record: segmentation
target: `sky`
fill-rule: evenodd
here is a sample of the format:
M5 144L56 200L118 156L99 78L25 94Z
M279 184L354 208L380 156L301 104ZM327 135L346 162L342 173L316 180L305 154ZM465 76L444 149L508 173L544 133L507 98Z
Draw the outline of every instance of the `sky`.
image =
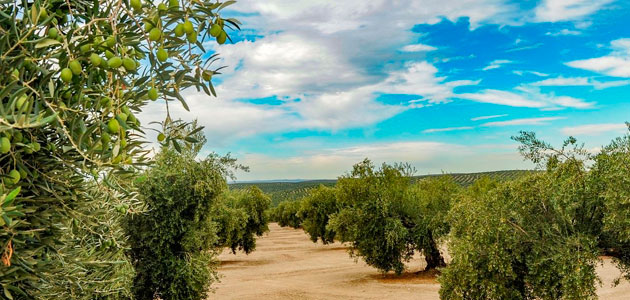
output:
M250 173L237 172L238 180L307 179L335 178L350 170L354 164L368 157L377 163L409 162L417 169L417 175L514 169L532 169L534 165L522 159L510 137L522 130L535 131L540 138L558 146L567 136L574 136L593 151L628 131L623 123L630 120L630 5L626 0L552 0L531 1L483 0L240 0L222 13L223 18L234 17L243 22L242 31L230 33L233 41L220 46L210 41L204 43L211 51L220 53L221 60L215 64L227 66L221 75L213 79L219 97L211 97L195 90L183 92L191 112L177 106L170 113L186 120L198 119L208 139L202 153L231 154L250 167ZM143 113L145 119L164 119L164 105L157 102Z

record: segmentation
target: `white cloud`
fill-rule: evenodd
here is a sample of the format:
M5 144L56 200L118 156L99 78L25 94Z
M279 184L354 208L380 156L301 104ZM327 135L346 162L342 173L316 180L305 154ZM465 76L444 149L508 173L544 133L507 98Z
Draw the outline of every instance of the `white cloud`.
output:
M509 64L514 62L510 60L498 59L493 61L488 65L481 70L487 71L488 70L497 69L506 64Z
M205 126L204 132L208 138L208 147L212 148L225 146L234 141L242 138L259 134L283 131L290 125L301 127L305 126L301 120L290 112L279 107L258 105L209 97L204 94L190 92L183 95L191 109L187 111L178 103L171 105L169 111L172 119L180 118L189 121L197 118L200 126ZM163 121L166 115L166 109L163 102L159 101L149 104L140 116L146 125L151 121Z
M545 109L554 108L560 109L568 107L582 109L591 108L594 104L583 100L567 96L556 96L552 94L545 94L534 88L521 86L512 91L506 91L490 89L483 90L475 93L471 93L457 94L457 97L479 102L518 107L525 107Z
M535 9L535 17L536 21L545 22L549 22L570 21L579 20L594 13L603 8L614 0L543 0Z
M512 72L517 75L522 76L526 73L532 74L541 77L547 77L550 75L545 73L534 71L527 71L517 70L513 70Z
M566 28L559 31L553 32L547 32L546 35L551 36L567 36L572 35L574 36L583 34L582 33L582 32L574 30L566 29Z
M515 119L507 121L488 122L480 125L486 127L500 127L504 126L527 125L545 125L552 121L556 120L563 119L562 117L542 117L540 118L527 118Z
M505 117L509 115L507 114L501 114L499 115L495 115L483 116L472 118L471 117L471 121L475 121L491 119Z
M245 41L234 44L221 46L219 50L222 56L221 64L229 67L223 70L226 78L217 90L221 96L231 98L257 98L270 97L275 95L294 98L302 94L341 90L349 86L354 86L369 83L371 78L363 74L361 70L352 64L333 47L329 46L326 41L317 41L295 34L269 35L255 42Z
M574 136L583 135L601 135L599 134L614 132L614 133L623 132L628 129L626 124L620 123L606 123L602 124L592 124L582 125L571 127L565 127L560 130L565 135L570 135Z
M423 1L405 0L399 1L377 0L368 1L356 0L347 0L343 1L331 0L241 0L230 8L247 13L254 13L261 14L262 18L251 17L260 21L265 20L264 25L271 30L285 30L289 28L303 28L314 29L325 34L334 34L339 32L363 29L371 30L376 34L381 30L391 28L401 28L405 30L418 23L434 24L440 21L443 16L453 22L461 17L469 17L473 27L487 23L504 23L510 21L506 14L514 12L515 6L507 4L500 0L427 0ZM381 36L386 40L392 36Z
M401 47L401 51L406 52L418 52L433 51L438 49L435 47L423 44L410 44L412 45L407 45L402 48Z
M438 77L438 69L434 66L426 62L412 62L406 64L406 69L399 71L392 71L384 81L371 88L375 91L392 94L406 94L423 96L429 103L437 103L448 102L453 95L453 89L460 86L471 85L477 85L478 81L463 80L453 81L446 81L447 77Z
M532 44L524 46L514 48L506 50L505 52L514 52L527 50L534 49L541 47L544 44L542 43L534 43L536 44Z
M337 90L331 87L334 83L321 87L281 80L274 81L274 76L267 77L254 75L271 65L266 63L266 51L255 51L252 58L243 59L257 61L234 72L238 75L228 78L217 88L219 99L212 98L204 94L191 91L183 95L192 111L188 112L178 105L172 106L170 112L173 118L182 118L188 120L199 118L200 125L207 127L205 133L210 139L208 146L212 147L225 145L242 138L268 133L287 132L309 129L333 131L349 128L367 127L392 117L405 110L425 106L419 102L433 103L448 102L453 95L453 89L458 86L476 84L470 81L445 81L447 77L437 77L437 68L425 62L408 63L405 69L391 72L382 82ZM423 97L406 104L392 105L375 101L379 93L409 94ZM161 120L166 113L162 105L152 105L146 109L146 120L154 121ZM237 100L241 98L258 98L277 96L283 99L276 105L263 105ZM284 68L300 61L299 54L302 50L296 50L299 56L291 61L280 63L276 71L282 73L276 77L287 78L293 76L290 66L286 71ZM328 60L320 57L321 64ZM311 74L318 79L321 74ZM320 78L321 82L331 79ZM228 55L227 61L234 59ZM307 75L293 74L296 77ZM238 48L231 56L239 52Z
M612 41L611 44L612 52L606 56L595 58L572 61L565 64L571 67L588 70L603 74L610 76L630 78L630 38L625 38Z
M387 105L374 101L375 96L369 88L360 88L358 89L334 93L327 93L314 97L304 97L301 101L288 104L287 106L300 115L303 119L301 123L307 128L330 130L368 126L391 117L405 110L404 106ZM291 130L296 128L296 124L290 125L289 123L287 129Z
M529 84L535 86L591 86L596 89L604 89L612 87L616 87L626 85L630 85L630 80L623 80L609 81L603 82L595 80L591 78L583 77L559 77L555 78L551 78Z
M474 127L468 126L463 126L461 127L457 127L439 128L435 128L423 130L422 132L425 133L446 132L453 131L469 130L474 129Z

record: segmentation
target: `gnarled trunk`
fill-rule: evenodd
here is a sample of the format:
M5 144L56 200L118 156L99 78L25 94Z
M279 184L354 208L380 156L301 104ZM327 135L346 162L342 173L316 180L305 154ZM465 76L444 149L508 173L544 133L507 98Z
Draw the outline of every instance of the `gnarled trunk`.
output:
M438 246L433 237L430 230L427 235L428 242L426 247L422 250L425 257L427 264L425 270L429 270L446 266L445 262L439 250Z

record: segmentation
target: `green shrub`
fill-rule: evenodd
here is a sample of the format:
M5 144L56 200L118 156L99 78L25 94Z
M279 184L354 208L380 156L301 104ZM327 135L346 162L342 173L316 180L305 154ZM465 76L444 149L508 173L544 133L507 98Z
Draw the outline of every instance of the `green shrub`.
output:
M226 180L211 159L196 161L193 155L177 153L171 149L165 148L157 156L153 165L143 176L143 181L138 184L138 191L146 207L146 213L130 216L126 228L130 238L131 256L136 272L133 291L136 299L153 299L157 296L163 299L206 299L210 284L217 278L213 260L215 254L214 247L218 241L216 225L213 221L213 206L217 204L220 196L227 188Z

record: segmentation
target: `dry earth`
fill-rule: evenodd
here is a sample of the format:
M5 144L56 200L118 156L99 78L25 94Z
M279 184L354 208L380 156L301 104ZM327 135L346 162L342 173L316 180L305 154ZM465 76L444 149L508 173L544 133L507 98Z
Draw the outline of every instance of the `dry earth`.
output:
M248 255L239 253L235 255L227 250L219 256L221 264L219 271L221 275L221 282L213 286L217 290L209 299L237 299L241 300L254 299L438 299L439 286L431 274L416 275L413 273L424 268L422 259L414 259L409 266L409 272L400 277L392 275L382 275L375 269L368 266L360 260L356 262L348 256L346 248L339 244L326 245L312 243L306 234L301 230L280 227L273 223L268 234L258 239L256 251ZM604 284L598 291L600 299L630 299L630 284L625 282L615 288L611 287L611 283L619 274L609 260L605 258L603 266L599 267L598 272Z

